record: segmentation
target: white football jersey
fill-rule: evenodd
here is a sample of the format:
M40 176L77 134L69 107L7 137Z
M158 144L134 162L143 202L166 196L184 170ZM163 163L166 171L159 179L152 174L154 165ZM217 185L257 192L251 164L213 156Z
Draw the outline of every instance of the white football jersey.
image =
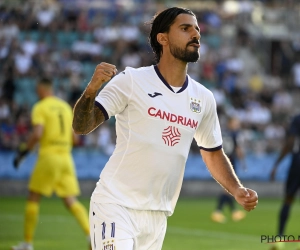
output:
M155 65L136 69L128 67L112 79L103 89L96 98L95 104L101 109L107 119L114 115L116 119L116 131L117 137L115 150L101 173L99 180L91 198L94 202L115 203L129 208L141 210L157 210L166 211L170 216L173 212L181 189L184 173L185 165L193 138L194 138L200 148L211 151L220 149L222 145L222 138L216 110L216 104L212 93L199 83L187 76L183 86L176 94L164 79Z

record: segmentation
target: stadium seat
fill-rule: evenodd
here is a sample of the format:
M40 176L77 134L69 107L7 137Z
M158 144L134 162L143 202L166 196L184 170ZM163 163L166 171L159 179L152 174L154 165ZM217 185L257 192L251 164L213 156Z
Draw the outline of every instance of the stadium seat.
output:
M18 91L15 91L13 98L17 105L22 105L23 101L24 103L23 99L24 101L24 95L23 97L22 92Z
M56 34L56 38L58 43L61 47L62 48L66 48L70 47L73 43L75 41L78 39L78 32L72 32L58 31Z
M97 64L91 63L83 63L82 66L82 71L86 79L87 77L88 79L93 75L96 65Z
M35 88L36 84L34 79L32 78L27 77L25 78L20 78L16 79L16 81L15 82L17 91L27 91L25 90L35 91Z
M26 31L20 31L18 35L18 39L20 42L24 41L25 38L27 33Z
M21 105L28 104L31 108L33 104L38 100L35 90L36 83L34 79L32 78L19 78L18 80L17 78L15 82L16 86L16 90L14 96L14 100L15 100L17 104Z
M91 42L93 39L93 34L90 32L86 32L82 34L84 41L86 41Z
M40 37L42 34L41 32L37 31L30 31L29 34L32 40L37 41L38 41Z

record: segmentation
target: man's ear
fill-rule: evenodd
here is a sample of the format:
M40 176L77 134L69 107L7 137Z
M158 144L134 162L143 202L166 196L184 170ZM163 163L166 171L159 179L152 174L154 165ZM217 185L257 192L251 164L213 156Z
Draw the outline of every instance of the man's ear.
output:
M157 35L157 39L158 43L162 45L163 46L168 44L168 38L166 33L158 33Z

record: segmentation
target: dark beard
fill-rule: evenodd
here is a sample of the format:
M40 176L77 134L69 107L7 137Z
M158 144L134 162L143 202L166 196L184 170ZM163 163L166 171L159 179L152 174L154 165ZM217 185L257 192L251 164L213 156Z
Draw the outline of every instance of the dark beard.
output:
M184 62L197 62L200 56L198 49L193 51L188 51L188 48L182 49L176 46L177 45L173 45L171 46L170 47L170 51L171 53L175 58Z

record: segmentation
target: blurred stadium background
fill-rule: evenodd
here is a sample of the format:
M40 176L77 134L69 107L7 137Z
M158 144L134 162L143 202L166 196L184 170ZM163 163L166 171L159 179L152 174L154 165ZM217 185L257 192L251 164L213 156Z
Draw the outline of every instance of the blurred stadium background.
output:
M221 126L225 126L226 116L230 115L238 117L242 123L242 145L246 153L247 172L237 168L238 174L242 180L262 193L264 197L280 197L282 193L282 184L286 177L286 170L289 164L289 156L284 160L278 170L275 183L268 183L270 170L283 140L289 119L300 110L300 3L296 0L271 0L249 1L218 0L212 1L126 0L0 0L0 196L0 213L5 201L15 202L8 196L18 196L26 194L26 184L34 163L35 154L30 154L17 172L12 166L12 158L18 145L27 138L31 128L30 119L30 109L37 100L35 89L36 80L42 76L47 76L54 80L56 95L73 105L89 81L97 64L103 61L115 64L120 72L127 66L137 67L152 64L154 57L148 43L147 36L149 28L148 22L156 12L171 6L179 6L189 8L196 13L201 31L201 62L189 65L189 74L208 88L214 93L217 103ZM101 170L113 149L115 141L114 120L111 119L88 136L81 137L80 145L73 150L78 176L81 182L84 196L89 197ZM187 165L182 196L205 196L214 197L220 190L212 180L202 161L197 148L193 142ZM0 243L4 223L0 214ZM272 207L275 221L277 212L271 202L268 208ZM274 229L270 234L275 232L275 222L272 223ZM16 214L24 212L21 207ZM223 248L227 249L249 249L247 248Z

